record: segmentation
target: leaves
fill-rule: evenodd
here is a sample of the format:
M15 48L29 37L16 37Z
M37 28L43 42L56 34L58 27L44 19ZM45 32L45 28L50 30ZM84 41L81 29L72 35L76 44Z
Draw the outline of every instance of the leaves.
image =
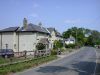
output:
M75 36L76 42L77 43L78 43L82 45L89 45L94 46L92 45L98 44L96 45L100 44L100 32L96 31L97 30L93 30L82 28L73 27L71 28L64 32L63 32L62 36L63 34L63 38L67 39L67 37L68 39L71 34L74 38Z

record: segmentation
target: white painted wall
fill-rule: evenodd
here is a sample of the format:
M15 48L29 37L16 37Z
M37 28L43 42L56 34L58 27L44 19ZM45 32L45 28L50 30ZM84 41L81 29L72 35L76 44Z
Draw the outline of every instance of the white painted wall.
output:
M65 42L67 45L70 44L75 44L75 42L73 41L67 40L69 41L65 41Z
M38 41L39 40L42 38L46 38L50 37L46 34L40 33L36 33Z
M62 38L61 37L57 37L54 30L53 32L52 30L50 40L50 45L51 43L50 47L53 48L53 44L55 40L62 40Z
M37 44L41 38L48 38L49 41L50 37L49 39L50 36L49 35L41 33L37 33ZM50 44L52 43L47 44L50 46L47 48L51 48Z
M29 32L25 32L23 33L19 33L19 51L23 51L28 50L26 51L31 51L35 50L36 42L37 42L36 39L36 33Z
M6 44L8 44L8 49L13 49L13 39L14 41L13 36L13 32L5 32L7 33L2 33L2 48L5 49L6 49Z
M36 50L35 46L36 48L36 45L41 38L48 38L49 41L50 39L49 48L53 48L53 42L58 39L60 38L56 37L54 32L53 31L51 39L49 36L50 35L38 33L28 32L22 32L18 33L12 32L4 32L6 33L2 33L2 48L5 49L6 49L6 44L8 44L8 48L11 49L15 50L14 51L14 52L18 52L19 50L19 52L27 50L27 51L31 51ZM19 49L18 46L18 34L19 36ZM1 40L1 34L0 36L0 42ZM1 41L0 43L1 45Z

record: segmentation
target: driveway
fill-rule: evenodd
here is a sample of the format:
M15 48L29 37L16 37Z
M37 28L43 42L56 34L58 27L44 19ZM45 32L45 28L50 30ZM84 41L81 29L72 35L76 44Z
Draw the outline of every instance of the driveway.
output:
M25 71L14 74L15 75L93 75L95 74L96 66L96 52L95 48L90 47L87 47L83 48L79 51L69 56L67 56L59 60L52 62L48 64L42 65L36 68L28 69L30 70L25 70Z

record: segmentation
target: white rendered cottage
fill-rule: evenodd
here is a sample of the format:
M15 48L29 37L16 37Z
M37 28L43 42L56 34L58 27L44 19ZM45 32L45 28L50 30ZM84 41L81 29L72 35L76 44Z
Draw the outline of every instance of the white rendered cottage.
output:
M53 48L53 44L55 40L63 40L62 35L54 28L47 28L50 33L50 39L49 40L51 44L51 48Z
M27 51L31 51L36 50L36 47L37 43L42 43L46 45L46 48L53 48L53 44L54 40L60 40L61 38L61 36L59 32L58 32L53 28L44 28L40 22L39 25L35 25L31 23L28 24L26 18L24 18L23 22L23 26L21 27L11 27L0 30L0 49L4 49L8 48L9 49L13 49L15 53L16 52L21 52L26 50Z
M66 42L64 43L68 45L69 44L75 44L75 38L72 36L68 37L70 38L63 40Z
M15 50L13 51L15 52L19 52L27 50L25 51L31 51L36 50L36 44L40 42L42 39L48 41L49 35L50 37L50 35L47 29L43 27L42 26L41 24L37 25L31 24L33 23L27 24L27 22L26 18L24 18L23 25L23 27L11 27L1 30L0 31L0 48L2 49L6 49L6 48ZM49 41L47 45L47 42L46 44L49 49L49 43L50 45Z

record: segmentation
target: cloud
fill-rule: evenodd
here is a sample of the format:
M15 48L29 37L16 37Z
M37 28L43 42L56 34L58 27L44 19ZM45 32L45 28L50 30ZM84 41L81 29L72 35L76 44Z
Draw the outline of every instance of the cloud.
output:
M73 20L70 19L69 21L68 19L63 22L67 23L71 23L69 24L75 23L79 23L81 21L79 19Z

